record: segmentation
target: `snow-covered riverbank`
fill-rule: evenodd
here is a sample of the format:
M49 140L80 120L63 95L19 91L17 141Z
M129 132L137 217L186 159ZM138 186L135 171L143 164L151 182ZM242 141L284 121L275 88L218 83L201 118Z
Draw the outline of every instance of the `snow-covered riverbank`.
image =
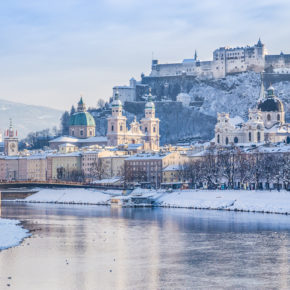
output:
M170 192L164 190L154 191L156 190L136 189L131 194L132 196L137 195L151 198L154 202L155 206L166 207L193 208L202 209L225 210L229 210L272 213L290 214L290 192L282 190L280 192L276 191L255 191L233 190L182 190ZM111 198L122 194L122 191L110 190L106 191L85 189L40 189L39 192L26 198L23 202L44 203L57 203L80 204L96 204L109 205Z
M226 190L222 191L220 190L216 191L204 190L186 190L182 191L178 191L170 193L164 193L159 195L154 194L156 203L160 206L207 209L230 210L247 211L254 212L277 213L290 214L290 192L284 191L246 191Z
M21 227L20 222L17 220L0 219L0 250L6 249L12 247L19 245L23 239L29 236L29 234L27 230Z
M114 190L110 191L103 191L90 189L74 188L67 188L63 189L40 189L37 193L30 196L22 200L26 202L37 203L51 203L74 204L86 204L105 205L109 205L112 195L118 195L122 194L122 191L118 191Z

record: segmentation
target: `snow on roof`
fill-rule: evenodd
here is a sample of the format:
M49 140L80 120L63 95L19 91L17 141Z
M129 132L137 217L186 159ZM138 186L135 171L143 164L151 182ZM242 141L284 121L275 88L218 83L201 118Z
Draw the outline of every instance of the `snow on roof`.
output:
M63 136L59 136L61 137L57 137L57 138L50 141L48 142L61 143L86 143L103 142L107 142L107 137L103 136L96 136L82 139L74 138L76 137Z
M78 139L79 142L85 143L92 142L92 143L95 142L107 142L107 137L103 136L93 136L95 137L91 137L86 139Z
M169 171L177 171L181 169L181 166L176 164L172 165L167 166L165 169L163 169L164 172Z
M162 159L172 153L170 152L166 152L168 153L161 154L157 153L159 154L154 154L146 153L138 154L131 156L125 160L133 161L131 160L146 160L144 159L151 160L157 160Z
M61 136L59 137L58 137L54 139L49 141L50 142L59 142L64 143L62 142L70 143L74 143L78 142L78 138L66 136Z
M240 116L236 116L234 117L229 119L229 122L233 125L235 126L241 123L244 123L244 121Z
M132 150L137 149L143 146L143 144L129 144L128 146L128 150Z

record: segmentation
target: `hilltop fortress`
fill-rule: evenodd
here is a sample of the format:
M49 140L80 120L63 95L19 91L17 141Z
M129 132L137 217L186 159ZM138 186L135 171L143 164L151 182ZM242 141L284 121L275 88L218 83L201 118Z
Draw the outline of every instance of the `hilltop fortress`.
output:
M159 64L157 60L152 60L152 70L149 76L154 77L175 76L184 74L201 77L207 79L218 78L222 78L229 74L250 71L261 72L265 70L272 71L276 69L286 68L290 69L290 54L286 55L282 53L279 55L268 55L264 45L259 38L259 41L254 46L237 47L233 48L229 47L222 47L213 51L213 60L209 61L199 61L196 51L193 59L184 59L181 63Z
M253 71L258 73L263 72L265 76L264 80L267 87L273 82L283 80L290 80L290 54L281 53L277 55L269 55L264 45L260 39L255 45L251 46L237 47L233 48L227 47L222 47L213 51L213 59L208 61L203 61L199 60L196 51L193 58L189 59L185 59L179 63L160 64L157 59L152 59L152 65L150 75L141 74L141 81L136 81L133 77L130 81L129 86L115 86L113 89L113 97L118 90L121 102L146 101L146 95L150 86L152 89L152 94L156 97L155 101L169 100L176 101L179 93L188 93L195 83L200 80L209 81L224 78L229 75L245 72Z

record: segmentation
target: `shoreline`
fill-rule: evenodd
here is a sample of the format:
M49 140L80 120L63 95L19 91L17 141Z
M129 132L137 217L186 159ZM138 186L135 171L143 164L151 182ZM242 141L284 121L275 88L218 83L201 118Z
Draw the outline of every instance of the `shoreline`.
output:
M24 242L24 240L28 238L32 235L30 230L24 227L25 222L20 220L5 218L0 218L0 229L2 235L2 240L0 236L0 252L8 249L16 247L20 245ZM6 236L4 240L3 236Z
M24 199L19 199L7 202L36 203L61 204L76 205L97 205L110 206L112 199L117 200L116 206L121 207L149 207L178 208L208 210L216 210L273 214L279 214L290 215L290 192L285 190L277 191L247 191L225 190L178 190L171 192L164 190L148 190L139 188L134 190L129 194L123 196L122 191L116 190L75 189L74 189L69 188L65 189L41 189L36 193ZM137 202L122 202L132 198L137 199Z

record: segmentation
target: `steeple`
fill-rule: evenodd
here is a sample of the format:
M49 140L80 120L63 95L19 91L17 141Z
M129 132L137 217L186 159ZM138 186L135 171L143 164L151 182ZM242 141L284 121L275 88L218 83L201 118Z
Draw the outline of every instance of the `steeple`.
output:
M197 51L195 49L194 60L197 61Z
M264 99L265 95L264 86L264 77L262 72L261 74L261 79L260 94L259 99L260 101Z
M86 107L83 101L82 95L80 98L80 102L79 100L78 105L77 111L80 112L85 112L86 111Z
M260 36L257 44L258 47L262 47L263 45L261 41Z

